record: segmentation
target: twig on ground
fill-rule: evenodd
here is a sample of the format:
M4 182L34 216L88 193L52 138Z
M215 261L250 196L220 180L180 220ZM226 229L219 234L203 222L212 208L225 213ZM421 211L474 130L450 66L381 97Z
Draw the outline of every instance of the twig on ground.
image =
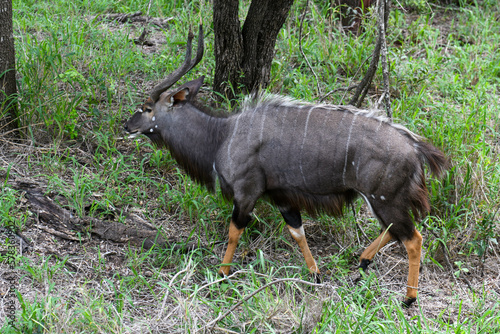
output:
M127 14L119 13L114 13L103 15L102 18L105 19L110 20L114 20L118 22L123 23L128 21L135 17L143 15L142 14L141 10L136 12Z
M198 292L210 286L230 279L238 274L246 272L246 270L239 270L228 276L226 276L220 279L206 284L202 286L194 292L189 296L190 299L194 297Z
M161 310L157 317L158 320L161 320L163 315L163 312L166 308L166 302L170 292L170 288L172 287L173 283L178 276L188 271L190 268L188 265L186 268L176 273L172 278L169 283L168 288L163 298Z
M223 314L218 316L217 318L211 321L211 322L204 326L204 329L209 329L214 327L217 322L226 317L232 312L245 302L254 296L261 291L265 289L270 286L280 283L285 282L291 282L300 283L312 286L316 286L323 287L323 284L314 283L294 278L285 278L281 279L278 279L264 285L250 294L245 297Z

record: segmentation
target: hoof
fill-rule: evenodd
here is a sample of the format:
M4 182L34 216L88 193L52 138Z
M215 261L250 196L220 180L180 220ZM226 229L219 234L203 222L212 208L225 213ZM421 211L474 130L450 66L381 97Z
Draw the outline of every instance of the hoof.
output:
M402 301L402 307L406 309L410 307L416 300L416 298L410 298L406 297L404 301Z
M319 273L312 273L312 278L314 282L318 284L322 284L322 275Z
M360 263L359 268L364 271L366 271L369 265L370 263L371 265L371 260L366 259L362 259Z

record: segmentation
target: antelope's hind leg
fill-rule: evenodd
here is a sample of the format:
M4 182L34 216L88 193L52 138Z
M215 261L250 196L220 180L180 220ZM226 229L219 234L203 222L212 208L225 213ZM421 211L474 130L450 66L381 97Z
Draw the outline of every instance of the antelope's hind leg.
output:
M392 235L390 234L388 230L384 230L363 252L360 257L360 263L359 267L364 271L366 271L368 266L378 251L388 243L392 239Z
M408 254L409 260L409 267L407 288L407 292L405 301L403 301L404 306L408 307L415 301L417 296L419 275L422 241L422 237L420 233L415 229L412 237L409 239L403 242L406 248Z
M415 300L417 296L419 273L422 242L422 237L415 227L413 221L408 212L399 209L405 205L393 206L383 205L374 201L368 203L379 220L382 226L388 227L362 254L360 258L360 268L365 270L375 255L385 244L392 239L396 239L402 241L408 253L409 263L407 287L407 293L403 305L408 308Z
M305 259L307 267L311 273L316 275L320 273L320 272L308 246L304 230L302 224L301 218L300 211L291 209L288 210L280 209L280 211L283 217L292 236L299 246ZM315 279L318 279L317 275Z

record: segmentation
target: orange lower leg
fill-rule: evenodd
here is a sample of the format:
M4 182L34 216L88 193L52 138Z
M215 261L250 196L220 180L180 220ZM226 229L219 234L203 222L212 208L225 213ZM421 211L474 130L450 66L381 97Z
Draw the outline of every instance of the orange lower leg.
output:
M385 230L373 242L369 245L361 255L360 258L360 262L364 259L370 260L371 261L379 250L389 242L392 238L391 234L386 230Z
M413 300L409 303L413 302L417 295L419 273L421 252L422 242L422 236L416 229L412 238L408 240L403 242L406 248L408 254L409 260L409 268L407 288L407 294L406 296L408 300Z
M229 229L229 239L227 248L222 263L222 265L218 272L222 275L228 275L230 270L230 263L232 263L233 257L240 237L244 230L244 228L238 229L232 220Z
M288 228L292 236L299 246L300 247L306 262L306 264L311 273L315 273L319 274L320 273L315 261L311 253L306 240L304 231L303 226L297 229L292 227L288 225Z

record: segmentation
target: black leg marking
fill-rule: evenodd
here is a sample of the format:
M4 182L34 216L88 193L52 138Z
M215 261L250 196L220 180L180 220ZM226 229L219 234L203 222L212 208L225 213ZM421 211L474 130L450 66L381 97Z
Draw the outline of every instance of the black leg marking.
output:
M245 212L241 212L240 208L237 202L233 200L233 206L234 204L232 215L232 220L238 229L246 228L249 223L251 220L251 216L250 214Z
M281 213L287 225L288 225L293 228L297 229L301 227L302 225L301 217L300 212L299 210L295 210L291 209L287 210L280 209L280 213Z
M409 308L416 300L416 298L407 298L403 301L402 302L402 307L405 308Z
M366 272L369 265L373 261L366 259L362 259L360 263L359 268L363 270L365 272Z
M322 276L320 273L313 272L315 273L312 273L313 278L312 276L314 282L318 284L322 284L323 283Z

